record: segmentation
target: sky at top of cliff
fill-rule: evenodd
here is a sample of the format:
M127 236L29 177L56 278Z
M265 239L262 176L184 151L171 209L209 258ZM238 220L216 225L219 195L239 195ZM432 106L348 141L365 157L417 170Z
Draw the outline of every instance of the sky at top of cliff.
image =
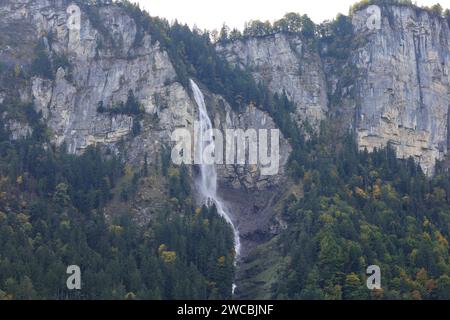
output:
M303 14L307 14L315 23L320 23L326 20L331 20L339 13L344 14L348 14L350 7L358 1L356 0L132 0L137 2L153 16L160 16L172 21L176 19L180 22L186 23L192 27L195 25L201 29L209 29L207 30L220 29L224 22L231 28L243 29L245 22L252 20L272 21L280 19L286 12L297 12ZM420 6L431 6L439 2L445 8L450 8L450 0L416 0L415 3Z

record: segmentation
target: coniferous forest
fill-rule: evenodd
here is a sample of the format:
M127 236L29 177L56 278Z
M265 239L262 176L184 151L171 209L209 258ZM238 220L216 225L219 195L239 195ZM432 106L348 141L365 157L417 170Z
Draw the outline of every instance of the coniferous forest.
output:
M0 130L0 170L1 174L0 191L0 299L230 299L233 274L233 239L227 224L217 213L215 208L196 208L191 205L172 206L168 203L148 225L138 226L129 215L121 215L107 221L101 210L115 196L124 195L117 188L118 181L123 178L125 169L120 158L96 148L90 148L81 156L69 155L63 147L55 148L46 145L45 128L40 128L39 117L31 106L14 106L24 110L23 115L36 125L33 136L24 140L12 142L4 130ZM190 197L190 190L185 169L170 175L169 170L161 165L143 168L137 174L135 180L147 179L152 175L167 180L168 194L183 201ZM83 272L83 286L87 289L77 293L66 289L67 265L78 264Z
M182 87L189 91L189 79L194 78L204 84L211 93L221 95L238 114L249 105L255 106L270 116L292 148L286 168L290 186L302 192L292 192L280 200L280 216L287 226L271 239L271 249L261 248L259 259L278 257L276 281L265 279L272 284L264 298L319 300L401 299L412 300L450 299L450 176L448 159L437 160L433 176L426 175L414 158L398 159L394 147L390 145L370 151L359 149L353 131L338 136L331 119L323 120L317 131L308 123L298 124L292 116L295 106L286 92L274 93L253 78L251 72L228 63L216 50L216 45L282 33L296 35L319 51L327 46L326 57L341 65L349 61L349 52L355 45L350 17L339 15L335 20L316 25L307 15L289 14L274 23L251 21L242 32L225 27L215 33L154 17L127 1L119 1L116 5L127 12L136 24L135 47L140 47L146 34L167 53ZM0 203L0 300L51 299L168 299L233 299L232 289L237 273L232 229L214 206L196 204L192 169L171 164L168 155L162 151L151 164L146 158L143 166L130 166L121 150L101 145L91 146L79 154L70 153L64 143L56 147L51 140L52 131L34 105L9 97L0 101ZM34 76L53 81L59 68L71 69L68 59L48 55L45 42L39 40L33 51L33 62L23 69L0 60L0 83L31 83ZM133 119L131 139L142 133L141 123L149 117L131 89L124 101L110 106L98 102L97 113L103 116L128 116ZM121 210L121 214L110 214L117 207L129 209L139 196L141 188L147 184L160 189L164 198L163 205L156 206L150 220L141 223L131 210ZM78 264L83 273L82 291L66 290L67 265ZM104 2L75 0L99 31L107 33L99 22L98 9ZM383 271L382 290L369 291L366 287L367 265L379 265ZM5 124L12 118L28 124L32 134L14 140ZM450 13L436 6L426 9L450 22ZM371 3L393 5L393 1L362 1L353 7L354 11ZM397 5L413 5L408 1L395 1ZM335 102L337 97L330 95L329 100Z

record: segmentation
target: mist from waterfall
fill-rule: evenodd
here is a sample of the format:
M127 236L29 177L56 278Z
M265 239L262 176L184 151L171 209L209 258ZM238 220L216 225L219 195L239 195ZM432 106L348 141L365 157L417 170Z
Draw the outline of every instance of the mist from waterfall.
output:
M199 127L198 138L196 142L196 150L198 159L201 159L199 166L200 170L200 176L197 182L201 194L206 205L215 204L218 212L231 226L234 234L234 240L236 259L239 257L241 247L240 242L239 234L231 219L230 215L223 201L217 196L217 173L215 165L205 164L203 157L205 150L214 150L215 146L213 136L213 129L211 120L208 115L204 96L197 84L191 79L190 81L194 96L194 98L199 108Z

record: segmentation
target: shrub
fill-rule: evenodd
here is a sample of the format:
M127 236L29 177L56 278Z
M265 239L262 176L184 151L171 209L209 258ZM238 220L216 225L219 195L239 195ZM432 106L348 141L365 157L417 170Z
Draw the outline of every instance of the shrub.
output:
M35 56L31 66L31 72L33 76L37 76L48 79L54 79L53 72L51 61L44 40L45 39L41 39L36 47L34 52Z

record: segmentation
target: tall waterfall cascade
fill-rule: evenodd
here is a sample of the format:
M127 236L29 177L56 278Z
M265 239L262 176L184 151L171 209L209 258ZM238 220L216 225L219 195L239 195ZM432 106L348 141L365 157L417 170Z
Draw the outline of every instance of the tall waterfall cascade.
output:
M234 240L236 259L239 257L241 247L239 233L232 220L228 209L223 201L217 194L217 172L214 164L205 164L204 161L200 161L200 176L197 182L201 196L203 197L203 201L206 205L215 204L218 212L231 226L234 234ZM202 160L206 148L214 150L215 147L214 142L212 122L208 115L204 96L197 84L192 80L190 80L191 86L193 91L194 97L199 109L199 129L196 149Z

